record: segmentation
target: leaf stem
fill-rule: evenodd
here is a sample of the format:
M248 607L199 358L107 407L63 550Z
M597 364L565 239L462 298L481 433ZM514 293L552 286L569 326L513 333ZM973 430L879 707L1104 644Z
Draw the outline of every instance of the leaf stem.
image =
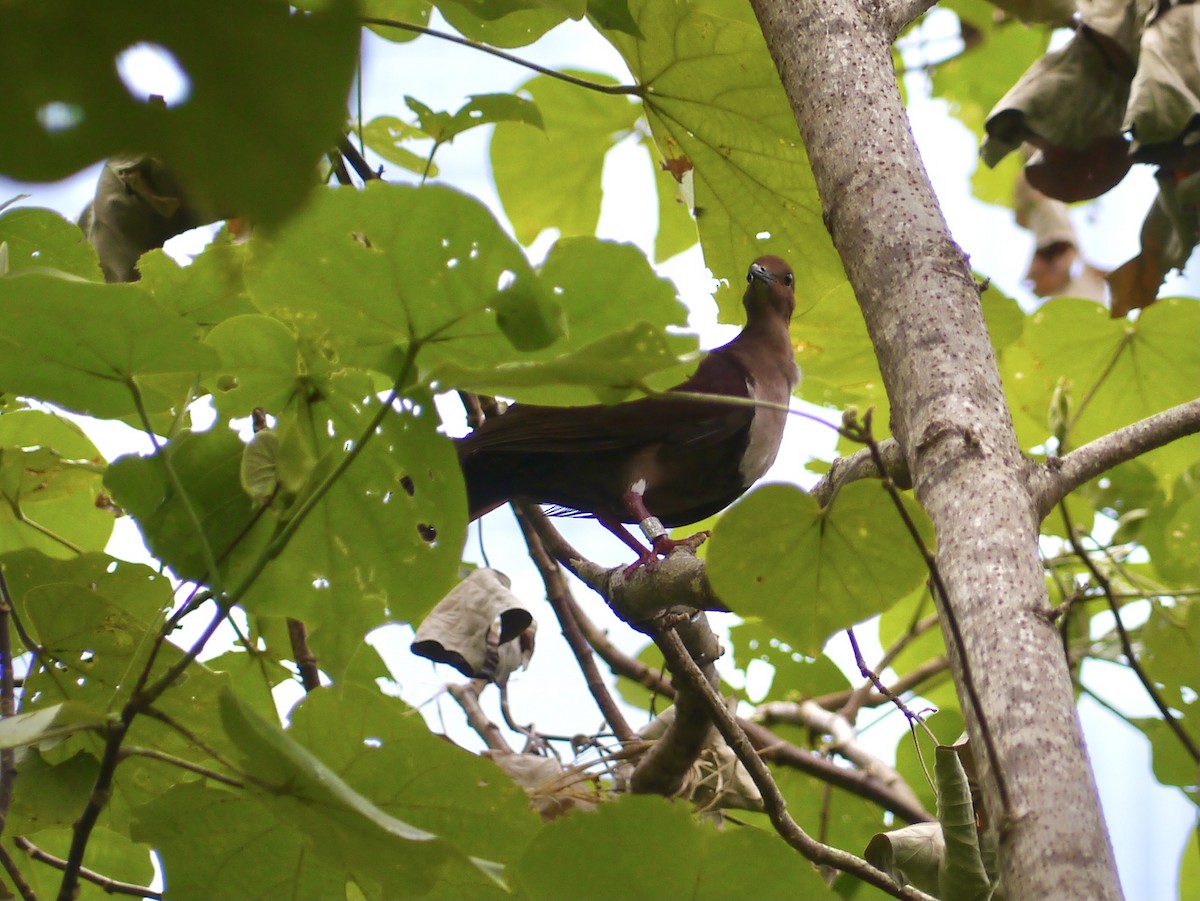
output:
M1178 719L1174 716L1140 663L1127 630L1124 626L1118 605L1112 591L1111 582L1082 547L1063 498L1059 503L1069 542L1080 560L1094 578L1104 594L1115 621L1115 625L1124 656L1165 722L1195 763L1200 763L1200 750Z
M494 56L517 65L576 86L601 93L642 96L644 92L643 87L636 85L603 85L545 67L486 44L467 38L420 25L387 18L371 17L364 17L359 20L364 24L409 31L465 46Z

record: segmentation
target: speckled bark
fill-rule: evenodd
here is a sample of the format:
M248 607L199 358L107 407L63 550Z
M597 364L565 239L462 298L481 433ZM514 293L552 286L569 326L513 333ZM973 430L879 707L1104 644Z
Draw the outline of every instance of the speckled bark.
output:
M996 772L984 767L985 799L994 819L1002 819L1002 875L1009 898L1118 898L1120 889L1059 639L1047 618L1048 601L1037 553L1038 515L1026 485L1026 464L1019 452L969 266L949 234L914 144L893 74L887 13L882 6L839 0L752 0L804 137L823 202L826 221L862 308L891 399L893 432L903 450L918 497L937 529L939 566L965 637L965 652L998 752L998 763L1012 803L1003 819ZM978 718L964 700L976 760L986 764ZM958 654L952 653L953 670L963 698L963 666Z

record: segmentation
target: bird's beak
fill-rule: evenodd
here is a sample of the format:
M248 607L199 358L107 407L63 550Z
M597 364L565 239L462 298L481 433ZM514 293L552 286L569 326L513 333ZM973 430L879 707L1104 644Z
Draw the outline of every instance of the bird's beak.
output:
M772 274L762 265L756 263L751 265L749 272L750 278L769 283L776 281L776 277Z

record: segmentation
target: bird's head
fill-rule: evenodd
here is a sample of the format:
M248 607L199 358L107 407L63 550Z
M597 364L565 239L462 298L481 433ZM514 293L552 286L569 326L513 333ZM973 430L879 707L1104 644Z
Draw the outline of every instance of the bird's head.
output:
M743 301L749 319L755 318L764 314L780 318L785 324L790 321L795 306L794 289L794 276L791 268L786 261L774 256L761 256L752 263L747 274L747 287Z

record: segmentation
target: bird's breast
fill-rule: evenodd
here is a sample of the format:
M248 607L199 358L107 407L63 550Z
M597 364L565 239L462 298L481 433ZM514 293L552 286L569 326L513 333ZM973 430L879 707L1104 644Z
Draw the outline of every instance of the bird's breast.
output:
M747 447L739 468L744 487L748 488L765 474L776 459L788 413L784 410L768 407L758 407L751 422ZM748 397L787 408L799 374L792 378L771 379L769 383L756 382L752 379L747 380Z

